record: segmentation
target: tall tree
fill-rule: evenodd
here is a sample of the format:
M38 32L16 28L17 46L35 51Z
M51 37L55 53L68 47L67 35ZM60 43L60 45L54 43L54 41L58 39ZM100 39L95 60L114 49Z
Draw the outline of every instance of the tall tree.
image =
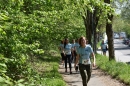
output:
M92 45L94 51L96 54L96 51L97 47L96 49L97 45L96 47L97 41L97 35L96 31L98 30L96 30L100 16L101 10L101 4L102 6L101 1L97 1L89 0L91 1L86 2L88 1L84 2L86 1L84 1L83 13L82 11L83 15L82 16L86 30L86 36L88 40L88 43Z
M114 46L113 39L113 33L112 24L113 16L112 11L111 9L108 13L107 11L107 17L108 19L106 21L106 33L108 38L108 42L109 54L109 60L115 60ZM104 2L110 5L111 0L104 0Z

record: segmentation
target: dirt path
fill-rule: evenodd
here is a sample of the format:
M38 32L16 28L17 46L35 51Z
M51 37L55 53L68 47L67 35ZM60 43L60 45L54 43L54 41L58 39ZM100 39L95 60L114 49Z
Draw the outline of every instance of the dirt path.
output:
M108 75L103 72L99 69L97 68L93 68L92 73L91 79L90 80L88 84L88 86L127 86L117 80L116 79L112 79L111 76ZM81 77L79 73L80 72L75 72L74 68L72 68L73 70L72 69L73 74L69 74L69 72L67 73L64 72L64 67L61 65L60 64L59 72L62 74L63 78L67 84L67 86L82 86L82 82Z

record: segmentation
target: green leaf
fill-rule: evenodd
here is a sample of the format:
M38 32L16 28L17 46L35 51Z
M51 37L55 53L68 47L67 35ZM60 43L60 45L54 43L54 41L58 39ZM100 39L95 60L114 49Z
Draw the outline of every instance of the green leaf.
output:
M19 81L18 79L18 83L24 82L24 79L20 79Z
M0 76L0 82L5 82L6 81L5 78L4 78Z
M4 64L6 63L0 63L0 66L4 67L8 67Z

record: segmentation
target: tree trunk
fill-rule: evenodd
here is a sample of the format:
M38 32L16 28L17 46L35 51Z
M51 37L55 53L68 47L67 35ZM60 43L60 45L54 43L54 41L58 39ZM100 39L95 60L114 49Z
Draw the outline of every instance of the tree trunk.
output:
M86 30L86 38L88 39L88 43L93 47L94 53L96 53L97 47L96 43L97 45L97 39L96 28L98 24L99 18L99 16L96 16L98 11L97 12L98 8L96 8L96 9L93 13L88 10L87 11L85 14L87 15L83 16L82 15L84 22L84 23ZM93 38L93 39L92 40L92 38Z
M86 37L88 41L89 44L92 45L91 39L92 37L91 24L91 19L90 21L91 17L90 12L88 10L86 13L86 16L82 16L83 20L84 20L84 24L86 29Z
M96 8L95 6L95 9L92 15L94 15L92 17L93 21L92 19L92 23L93 37L93 47L94 53L98 53L96 52L97 50L97 34L96 30L100 16L97 16L98 12L99 11L100 12L97 6Z
M113 35L112 24L111 24L107 22L106 25L106 32L108 39L108 44L109 56L109 60L115 60L114 46L113 39ZM108 15L108 19L112 21L113 17L113 15Z
M108 41L108 46L109 56L109 60L115 60L115 55L114 48L113 37L113 33L112 24L107 21L105 22L107 22L106 25L106 32L108 39L107 37ZM112 23L113 17L113 15L108 13L108 18ZM110 0L104 0L104 2L110 4Z

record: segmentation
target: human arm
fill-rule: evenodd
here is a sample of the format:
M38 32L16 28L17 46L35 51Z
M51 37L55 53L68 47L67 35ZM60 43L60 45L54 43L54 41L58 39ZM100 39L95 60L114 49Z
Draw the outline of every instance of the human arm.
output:
M77 64L78 64L80 56L81 55L77 54L76 59L74 66L75 68Z
M92 63L94 68L96 65L96 60L94 52L93 53L92 51L91 56L93 60L93 61Z

